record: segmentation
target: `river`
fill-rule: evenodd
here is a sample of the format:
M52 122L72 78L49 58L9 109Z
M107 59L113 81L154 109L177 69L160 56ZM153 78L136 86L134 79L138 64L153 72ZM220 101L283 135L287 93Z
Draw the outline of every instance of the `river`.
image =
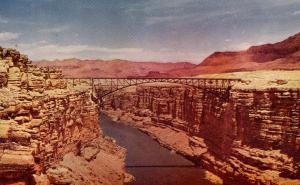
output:
M101 115L100 124L105 135L109 136L115 139L117 143L127 149L126 160L125 159L126 171L135 176L135 181L130 183L129 185L212 185L212 183L205 179L204 170L196 166L190 161L179 155L163 147L149 136L135 128L113 121L103 114Z

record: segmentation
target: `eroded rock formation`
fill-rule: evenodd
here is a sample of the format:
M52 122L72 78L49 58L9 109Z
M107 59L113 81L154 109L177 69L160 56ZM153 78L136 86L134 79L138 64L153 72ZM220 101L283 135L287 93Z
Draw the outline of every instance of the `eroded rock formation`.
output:
M136 92L124 92L112 95L111 99L105 102L106 113L115 119L128 123L139 128L158 140L161 144L178 152L221 177L226 184L281 184L292 185L300 184L300 130L299 126L300 110L300 94L298 89L254 89L236 88L231 90L229 95L225 90L211 89L194 89L190 87L176 86L156 86L137 86Z
M0 48L0 161L0 184L12 184L16 183L23 184L123 184L125 176L124 167L124 160L125 150L114 143L112 139L104 137L99 126L98 113L98 106L92 101L90 90L84 87L76 88L67 88L67 84L62 77L62 72L51 68L40 68L32 64L30 60L24 55L13 49L8 49Z

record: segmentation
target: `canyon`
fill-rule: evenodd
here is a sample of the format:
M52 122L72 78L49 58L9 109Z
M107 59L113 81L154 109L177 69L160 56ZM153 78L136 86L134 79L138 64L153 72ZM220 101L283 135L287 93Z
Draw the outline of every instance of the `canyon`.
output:
M225 185L253 184L300 185L300 90L299 51L300 35L298 34L278 43L252 47L242 52L222 52L214 53L197 66L185 62L176 64L142 63L135 63L124 61L71 60L50 62L48 61L32 63L26 56L13 49L0 47L0 184L6 185L19 184L110 184L114 185L123 184L133 179L125 170L126 149L119 146L113 138L105 136L99 124L100 111L114 120L135 127L147 134L163 146L185 157L206 170L212 180L221 178ZM199 87L178 84L158 83L140 84L136 86L114 92L100 100L96 93L101 94L103 89L96 89L89 83L77 81L75 85L64 77L82 78L104 77L158 77L191 76L208 79L221 78L236 78L240 80L228 88ZM273 69L268 71L255 71L258 70ZM46 67L49 63L53 67Z
M300 149L299 112L300 108L299 85L299 71L283 72L272 72L278 79L270 75L269 79L264 77L268 72L257 73L255 80L253 73L251 78L245 78L249 73L235 75L242 78L241 82L235 84L230 91L229 97L222 89L198 89L188 86L169 84L144 84L112 95L104 100L104 112L114 120L133 126L148 134L164 146L180 154L222 178L225 184L235 185L242 184L265 184L296 185L300 184ZM284 80L284 77L294 75L294 79ZM223 77L221 73L216 77Z
M77 89L68 87L64 79L61 71L49 67L41 68L33 65L26 55L21 54L14 49L0 48L0 68L1 80L0 96L1 100L0 111L0 184L6 185L11 184L36 184L40 185L55 184L123 184L127 175L124 168L125 149L115 144L114 140L103 135L101 128L99 126L99 114L98 105L92 101L90 90L83 87Z

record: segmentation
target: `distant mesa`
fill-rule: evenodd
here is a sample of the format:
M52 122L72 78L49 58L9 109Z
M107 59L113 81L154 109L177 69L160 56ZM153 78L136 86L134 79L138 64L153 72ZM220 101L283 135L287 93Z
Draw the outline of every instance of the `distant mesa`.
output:
M244 71L267 70L293 70L300 69L300 33L299 33L281 42L276 43L250 47L247 51L233 52L216 52L212 54L205 59L198 65L191 70L175 70L171 73L174 75L184 74L189 75L194 75L214 73L235 72Z
M211 55L207 58L201 63L202 66L211 65L223 65L227 62L239 61L240 63L251 62L263 63L273 61L277 59L284 59L288 63L292 63L299 60L299 52L298 57L293 55L300 51L300 33L299 33L281 42L273 44L268 44L257 46L251 46L248 50L239 52L216 52Z
M108 60L110 61L102 60L91 60L69 59L61 60L50 61L44 60L34 62L39 66L48 66L50 65L61 69L66 77L161 77L172 76L171 71L176 69L185 70L190 70L197 65L186 62L167 63L151 62L135 62L124 60Z
M248 50L236 52L216 52L210 55L199 64L197 65L186 62L167 63L153 62L135 62L124 60L112 60L108 61L102 60L82 60L74 58L72 59L49 61L45 60L34 62L40 66L46 66L50 65L58 68L62 70L65 76L70 77L138 77L174 77L193 76L201 74L221 73L245 71L266 70L293 70L300 69L300 33L297 34L277 43L250 47Z

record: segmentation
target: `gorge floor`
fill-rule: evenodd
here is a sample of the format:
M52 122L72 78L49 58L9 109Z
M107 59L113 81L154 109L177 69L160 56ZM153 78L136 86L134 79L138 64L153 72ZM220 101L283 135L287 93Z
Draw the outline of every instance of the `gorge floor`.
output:
M184 184L193 185L211 185L214 184L205 179L205 171L201 168L196 166L191 162L183 157L161 146L149 136L143 133L137 129L111 120L106 115L101 115L100 124L104 134L115 139L117 143L127 149L126 160L125 162L126 166L126 171L135 177L135 181L131 182L130 185L180 185Z

